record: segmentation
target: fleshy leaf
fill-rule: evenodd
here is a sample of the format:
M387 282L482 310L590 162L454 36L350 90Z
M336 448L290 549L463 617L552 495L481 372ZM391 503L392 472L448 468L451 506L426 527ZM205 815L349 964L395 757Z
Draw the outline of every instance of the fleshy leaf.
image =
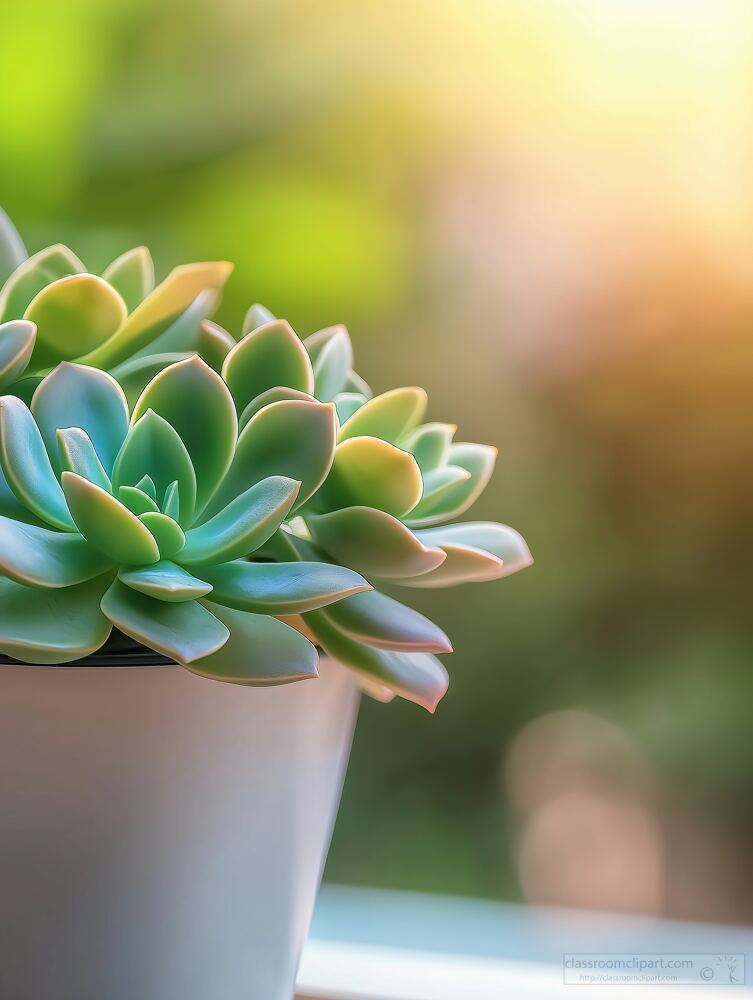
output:
M533 561L526 542L518 532L510 527L492 522L469 522L461 524L445 526L416 532L425 544L438 545L447 553L447 559L438 569L422 577L404 583L410 587L429 588L445 587L470 582L480 582L505 577L529 566Z
M307 393L283 386L275 386L251 400L242 412L239 418L239 432L243 429L252 417L267 405L285 400L297 400L307 402L316 402L315 397Z
M36 328L34 324L26 320L12 320L6 323L0 324L0 389L4 388L18 379L26 369L33 350L36 334Z
M184 311L155 339L145 344L135 353L135 357L140 358L157 353L161 354L179 352L190 353L200 353L199 347L202 336L202 325L216 310L219 300L219 292L211 287L202 290Z
M102 611L121 631L159 653L184 664L206 657L220 649L227 642L230 633L224 624L205 607L196 601L170 602L159 600L136 591L116 579L104 596L101 603Z
M236 342L230 333L213 321L206 319L201 323L197 352L215 371L221 372L224 360L229 352L234 347Z
M274 321L276 317L265 307L259 304L255 304L250 307L245 316L242 328L242 336L246 335L253 330L267 323Z
M0 397L0 461L7 481L14 493L33 513L46 522L64 530L73 530L74 526L62 490L54 473L40 432L28 407L19 399L10 396Z
M155 279L153 259L148 248L141 246L127 251L114 260L103 273L103 277L120 294L130 314L154 288Z
M112 489L109 478L99 459L95 448L88 434L79 427L62 428L57 431L57 438L60 466L62 470L74 472L110 493Z
M121 568L118 574L119 579L126 585L137 591L159 600L175 603L198 599L207 595L212 589L211 585L195 577L174 563L167 560L163 560L150 566L137 568Z
M0 293L0 320L22 318L29 304L42 289L57 279L86 271L83 263L65 246L58 244L42 250L25 260L7 280Z
M179 553L185 543L185 536L179 524L171 517L165 513L147 511L137 517L147 528L156 541L159 549L160 559L170 559Z
M30 366L36 372L52 366L63 360L71 360L94 349L113 334L125 320L128 312L124 301L111 285L99 276L83 273L60 278L38 292L27 308L24 317L37 325L37 336Z
M358 437L349 439L337 445L331 471L315 498L316 507L323 510L362 505L385 511L398 517L404 516L415 507L421 498L423 485L420 471L413 456L376 437Z
M146 474L136 483L136 487L144 492L152 499L156 501L156 487L154 482L150 476Z
M367 397L359 393L351 392L341 392L333 400L335 404L340 424L342 425L359 409L366 403Z
M441 510L444 499L454 490L457 485L465 482L471 478L471 474L466 470L458 466L444 465L423 474L424 492L420 501L405 519L406 524L413 528L435 523L436 514L425 514L428 512Z
M350 637L368 645L401 651L446 653L452 651L450 641L444 632L428 618L383 594L375 590L350 597L332 606L327 613L335 625Z
M273 476L264 479L247 490L205 523L187 532L185 545L180 560L182 564L194 564L227 562L250 554L266 542L277 529L290 510L297 496L300 484L293 480L280 476Z
M135 406L132 418L134 422L151 409L168 421L182 439L196 474L196 506L201 510L220 484L233 459L237 437L237 417L230 392L220 376L198 357L194 357L166 368L149 383ZM180 478L174 474L169 480Z
M158 373L167 367L178 362L187 360L193 355L189 352L172 352L149 354L129 359L121 364L114 367L111 373L120 385L130 408L134 407L146 387Z
M233 396L238 413L242 413L249 403L262 393L277 386L284 386L309 394L313 393L314 377L308 354L302 343L288 323L282 320L277 320L258 327L244 337L228 354L223 365L222 374Z
M29 663L52 664L81 659L99 649L106 641L111 631L111 624L100 611L101 594L109 582L108 578L100 577L85 583L60 589L43 591L23 586L10 580L0 579L0 652Z
M360 375L351 369L348 373L343 392L360 394L366 399L372 398L373 394L370 386Z
M64 361L42 380L32 399L31 410L47 449L53 468L60 470L57 429L77 426L86 432L105 471L109 474L128 431L129 417L127 403L121 388L112 376L104 372Z
M16 228L4 210L0 207L0 282L4 282L13 271L27 259L28 254L21 238Z
M457 429L456 425L435 422L422 425L409 433L399 442L400 446L411 452L416 459L423 473L427 473L447 462L452 439Z
M406 527L398 520L385 512L361 506L305 518L314 542L340 563L351 567L368 577L399 580L427 573L440 565L447 558L442 548L426 546Z
M433 712L446 691L448 683L447 671L431 653L409 653L380 649L361 643L342 633L334 624L327 611L317 611L305 615L305 621L311 628L326 652L338 661L364 675L367 680L388 688L405 698Z
M325 402L331 401L339 393L344 390L353 362L353 353L349 335L345 327L337 325L320 331L307 338L304 343L313 364L314 378L314 393L317 398Z
M469 474L469 478L459 482L442 493L440 497L430 504L421 507L421 524L427 526L439 524L455 518L465 512L481 494L489 482L494 468L497 452L495 448L479 444L460 443L450 446L448 460L451 465L465 469Z
M191 304L204 289L221 289L232 269L232 265L224 262L212 262L183 265L175 268L131 314L118 331L107 341L95 350L79 360L83 363L102 368L109 369L137 353L168 328Z
M0 516L0 573L20 583L39 588L58 588L69 587L101 575L111 566L111 561L77 533L59 532L48 528L20 522L8 517Z
M276 615L291 615L322 607L370 588L369 584L358 574L346 568L324 563L297 562L283 563L260 563L238 560L224 564L202 567L202 575L213 587L212 601L241 610Z
M159 508L154 499L140 488L133 486L119 486L117 493L118 497L123 504L133 513L137 516L147 512L158 512Z
M61 478L62 485L69 508L77 527L85 539L117 563L124 564L150 564L158 561L160 557L157 543L147 527L123 504L108 492L72 472L63 472Z
M181 523L188 524L193 516L196 496L196 479L191 459L180 436L170 423L152 410L148 410L131 428L114 464L112 478L115 485L135 485L150 494L154 490L153 500L163 496L168 486L175 481L179 483ZM148 477L151 490L141 484L143 477Z
M330 470L334 453L336 432L335 406L291 400L270 404L252 418L239 436L234 460L219 490L213 498L207 513L212 515L254 484L270 476L283 476L302 483L295 505L300 506L318 489Z
M180 515L180 497L179 484L176 480L171 483L165 491L162 507L164 513L176 521L179 521Z
M251 686L267 686L287 683L317 677L318 655L312 643L293 628L273 617L237 611L205 600L206 607L230 629L230 638L220 651L186 665L192 672L211 679Z
M397 443L404 434L420 422L426 410L427 398L425 391L417 387L405 387L388 391L364 403L343 425L339 434L339 441L360 436L368 436L380 438L393 444Z

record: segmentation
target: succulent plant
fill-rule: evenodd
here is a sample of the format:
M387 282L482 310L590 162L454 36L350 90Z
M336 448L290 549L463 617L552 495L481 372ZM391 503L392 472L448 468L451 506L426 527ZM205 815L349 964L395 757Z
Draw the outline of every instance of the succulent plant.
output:
M303 613L369 589L369 584L353 570L315 561L264 562L247 560L318 487L330 467L336 429L333 408L319 402L271 405L239 435L235 406L224 380L196 355L166 367L149 382L130 413L123 391L110 373L63 361L39 383L29 406L13 394L0 397L0 464L4 475L0 500L0 651L29 663L59 663L83 657L104 645L114 625L130 637L201 675L239 683L268 685L317 675L317 653L310 641L278 617Z
M61 361L74 361L112 372L133 404L151 377L167 365L197 353L217 369L235 341L208 319L216 307L220 291L233 268L225 261L179 265L155 288L154 266L149 252L144 246L125 252L110 264L101 276L89 273L80 259L67 247L55 244L28 257L21 239L5 213L0 209L0 323L0 391L20 396L28 402L42 377Z
M372 583L427 588L493 580L530 565L530 552L518 531L492 522L447 523L464 514L487 486L497 453L485 445L454 442L454 425L424 421L428 397L416 386L375 395L353 368L353 349L345 326L328 327L303 340L283 321L258 304L248 310L238 342L210 320L231 265L214 263L179 266L155 289L151 259L143 247L120 256L100 277L86 273L79 259L63 246L52 247L28 258L16 231L0 210L0 275L10 273L0 293L0 389L10 394L0 399L0 573L0 650L30 662L65 662L101 647L112 626L199 673L244 683L274 683L317 674L313 642L358 673L366 690L385 701L398 694L433 710L447 688L447 673L435 655L452 649L446 635L431 620L373 588Z
M242 428L264 422L276 408L313 405L316 400L333 402L337 415L336 441L329 470L319 487L269 541L265 551L276 558L327 561L354 569L370 581L419 588L432 588L497 579L529 566L530 551L518 531L494 522L447 523L467 511L488 484L495 463L496 449L479 444L454 442L455 425L423 421L428 400L424 390L414 387L394 389L372 398L368 385L353 371L352 346L345 326L327 328L301 341L288 324L257 304L248 312L241 339L226 356L221 372L233 395ZM433 654L451 651L449 639L431 620L375 589L344 599L326 609L304 613L299 623L331 656L357 670L371 694L387 699L396 693L433 709L447 688L447 672Z

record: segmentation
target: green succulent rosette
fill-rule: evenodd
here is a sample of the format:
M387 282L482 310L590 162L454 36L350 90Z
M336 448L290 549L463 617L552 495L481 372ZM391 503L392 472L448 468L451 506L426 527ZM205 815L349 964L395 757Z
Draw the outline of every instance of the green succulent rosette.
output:
M269 409L274 419L252 422L240 433L233 398L221 377L196 355L167 366L148 383L131 410L116 378L95 368L63 362L41 381L28 405L15 395L0 397L0 652L29 663L55 664L82 658L103 646L114 626L140 643L204 676L244 684L270 684L317 676L317 653L309 639L279 618L304 613L370 589L368 583L351 569L312 560L261 561L252 557L326 478L335 444L336 420L333 406L316 402L284 404Z
M327 475L267 544L266 551L278 559L325 560L355 570L376 586L383 583L415 588L434 588L499 579L528 566L533 561L523 537L511 527L493 522L453 522L467 511L484 490L492 474L497 452L489 446L454 441L455 425L424 421L428 398L422 388L410 387L395 389L376 396L354 371L352 346L345 326L331 327L301 340L287 323L257 304L248 311L241 340L226 356L221 372L234 397L241 427L263 426L286 408L331 401L337 413L336 441ZM331 656L357 670L371 694L387 700L396 693L433 710L447 688L447 673L435 654L452 650L447 635L426 617L375 589L302 615L303 626Z
M29 401L41 378L62 361L74 361L111 372L121 385L129 401L133 404L149 380L162 368L197 353L217 370L235 340L209 320L217 306L221 290L233 267L224 261L179 265L157 286L152 259L147 247L134 248L115 259L100 276L88 272L83 262L68 248L58 243L28 257L21 238L0 208L0 302L0 392L11 393Z

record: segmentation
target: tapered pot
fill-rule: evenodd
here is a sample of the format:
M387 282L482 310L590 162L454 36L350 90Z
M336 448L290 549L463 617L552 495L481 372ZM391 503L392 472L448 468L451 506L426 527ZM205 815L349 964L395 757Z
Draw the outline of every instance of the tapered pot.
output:
M359 695L352 673L325 659L320 678L279 687L248 688L202 679L177 666L0 666L0 997L6 1000L291 1000L299 957L306 935L339 800Z

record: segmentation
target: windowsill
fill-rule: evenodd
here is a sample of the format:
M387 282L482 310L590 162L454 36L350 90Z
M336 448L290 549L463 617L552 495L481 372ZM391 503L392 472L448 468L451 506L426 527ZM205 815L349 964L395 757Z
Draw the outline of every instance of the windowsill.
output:
M559 997L563 1000L630 1000L631 996L644 1000L733 1000L753 1000L753 930L572 911L549 910L486 901L330 886L322 889L310 939L302 959L297 1000L539 1000ZM562 952L662 953L745 953L748 986L727 987L697 986L563 986Z

